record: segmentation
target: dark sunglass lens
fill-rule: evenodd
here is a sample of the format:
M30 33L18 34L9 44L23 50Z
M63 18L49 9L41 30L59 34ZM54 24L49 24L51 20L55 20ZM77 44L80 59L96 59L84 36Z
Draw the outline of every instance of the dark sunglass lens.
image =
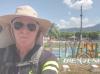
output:
M14 24L14 28L17 30L19 30L21 27L22 29L23 23L19 22L15 22Z
M35 31L36 29L36 25L34 24L28 24L27 26L30 31Z

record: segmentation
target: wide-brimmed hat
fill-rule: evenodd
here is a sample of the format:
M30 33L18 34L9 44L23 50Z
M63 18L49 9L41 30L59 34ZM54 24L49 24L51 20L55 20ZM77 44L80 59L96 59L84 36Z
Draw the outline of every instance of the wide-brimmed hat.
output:
M16 12L13 14L5 15L0 17L1 20L2 18L2 22L8 23L9 24L13 18L14 20L15 17L26 16L32 18L32 19L37 21L39 24L40 28L44 35L45 35L52 24L51 23L51 22L45 19L43 19L39 18L38 14L37 13L31 6L27 5L25 5L17 7Z
M51 26L52 25L51 22L45 19L43 19L39 18L37 13L31 6L27 5L25 5L17 7L16 12L13 14L6 15L0 16L0 48L5 47L14 43L14 41L13 41L9 28L10 30L9 26L11 25L9 25L13 19L17 17L26 16L33 19L34 20L35 20L39 23L39 27L43 34L45 35L46 34L48 30Z

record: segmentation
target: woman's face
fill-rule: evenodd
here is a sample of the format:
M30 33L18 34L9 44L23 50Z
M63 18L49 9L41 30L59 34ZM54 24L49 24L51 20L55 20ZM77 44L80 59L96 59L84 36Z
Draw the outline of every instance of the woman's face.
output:
M35 43L36 38L38 30L39 30L39 26L37 22L32 20L33 19L28 17L22 16L24 17L19 17L13 20L15 21L12 21L12 25L13 29L16 42L17 46L24 47L32 47Z

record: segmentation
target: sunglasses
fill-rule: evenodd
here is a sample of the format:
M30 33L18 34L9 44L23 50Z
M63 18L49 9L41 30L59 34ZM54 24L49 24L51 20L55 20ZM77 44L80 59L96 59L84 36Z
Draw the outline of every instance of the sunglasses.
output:
M23 28L24 27L28 27L26 28L30 31L35 31L36 29L36 24L29 24L25 25L21 22L14 22L14 28L15 30L19 30Z

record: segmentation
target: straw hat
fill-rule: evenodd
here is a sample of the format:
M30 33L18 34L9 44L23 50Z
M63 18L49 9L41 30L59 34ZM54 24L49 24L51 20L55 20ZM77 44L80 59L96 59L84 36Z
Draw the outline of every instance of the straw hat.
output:
M35 20L39 23L40 29L44 35L46 34L48 30L51 26L52 25L51 22L45 19L43 19L39 18L37 13L31 6L25 5L23 6L21 6L17 7L16 12L13 14L6 15L2 16L0 16L0 48L3 47L7 46L13 43L12 38L10 35L11 35L9 32L9 24L12 22L10 21L17 17L26 16L33 19L34 20Z
M51 22L45 19L43 19L39 18L37 13L32 7L28 5L23 5L25 6L21 6L17 7L15 14L5 15L6 16L1 16L0 19L2 19L2 22L10 23L12 19L16 18L14 17L27 16L33 19L34 20L35 20L39 23L41 31L42 31L44 35L45 35L49 28L50 28L51 24Z

